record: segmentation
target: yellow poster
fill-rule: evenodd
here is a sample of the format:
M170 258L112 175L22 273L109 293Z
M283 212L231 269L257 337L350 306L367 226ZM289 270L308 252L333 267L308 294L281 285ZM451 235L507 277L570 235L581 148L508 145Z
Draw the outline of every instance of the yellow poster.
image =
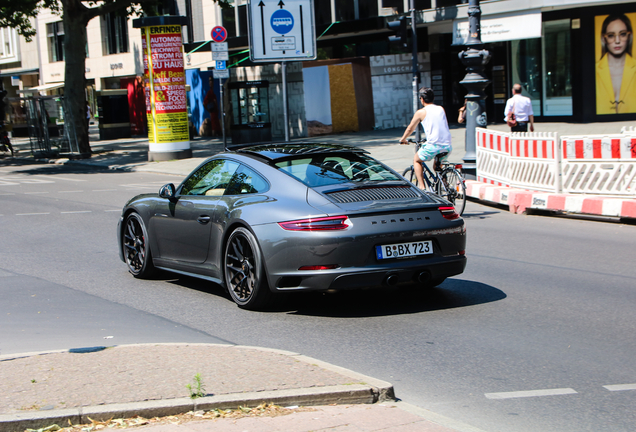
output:
M595 24L596 92L596 113L600 115L611 114L636 113L636 61L633 56L633 29L636 22L636 12L595 16Z

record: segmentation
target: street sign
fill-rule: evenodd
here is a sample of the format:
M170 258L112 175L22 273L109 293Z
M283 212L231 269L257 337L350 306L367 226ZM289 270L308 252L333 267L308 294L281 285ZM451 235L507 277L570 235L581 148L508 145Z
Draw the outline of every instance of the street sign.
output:
M226 66L226 62L224 61L216 61L215 68L217 70L223 70L227 69Z
M229 77L229 70L227 69L220 70L214 69L213 72L213 77L216 79L228 79Z
M212 60L217 61L229 61L229 56L228 51L212 51Z
M223 42L225 41L227 37L227 33L226 29L222 26L216 26L212 29L211 33L211 37L214 42Z
M226 42L222 42L220 43L215 43L211 44L211 48L212 52L217 52L228 51L228 43Z
M298 60L311 60L316 58L316 44L313 0L248 0L250 57L253 62L274 62Z

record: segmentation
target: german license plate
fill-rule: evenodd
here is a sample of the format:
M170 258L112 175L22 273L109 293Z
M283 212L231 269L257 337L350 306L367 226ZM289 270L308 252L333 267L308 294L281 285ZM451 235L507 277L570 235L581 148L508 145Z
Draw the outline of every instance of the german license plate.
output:
M428 241L423 241L376 246L376 255L379 260L385 259L425 255L433 253L433 248L432 241Z

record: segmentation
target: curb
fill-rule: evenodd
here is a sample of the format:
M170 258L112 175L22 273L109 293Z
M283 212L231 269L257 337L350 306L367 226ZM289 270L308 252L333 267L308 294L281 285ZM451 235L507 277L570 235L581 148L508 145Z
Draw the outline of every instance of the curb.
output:
M569 194L560 194L545 192L539 192L492 185L472 180L466 180L467 196L472 198L491 203L508 206L510 212L518 214L526 213L530 210L551 211L576 214L607 217L630 218L636 218L636 199L592 196Z
M21 432L28 428L35 429L46 427L55 424L91 424L91 420L104 421L114 418L122 418L139 416L148 418L182 414L192 411L220 409L235 409L240 406L245 407L256 407L261 404L268 403L284 406L296 405L301 406L340 404L368 404L396 400L393 385L387 382L380 380L297 353L281 350L247 346L233 345L234 348L264 351L289 356L298 361L305 362L361 382L357 384L239 393L203 397L195 399L184 398L102 405L43 411L37 411L12 414L0 414L0 432ZM64 352L71 350L53 350L41 352L6 355L0 357L1 360L15 359L30 356ZM184 345L177 343L154 344L143 344L117 345L117 347L130 347L152 345ZM227 347L227 345L209 344L186 344L191 345L220 346Z

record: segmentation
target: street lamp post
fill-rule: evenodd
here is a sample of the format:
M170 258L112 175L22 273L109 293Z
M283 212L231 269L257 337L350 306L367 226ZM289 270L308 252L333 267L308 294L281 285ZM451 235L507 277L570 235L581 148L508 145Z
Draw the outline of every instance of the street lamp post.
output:
M469 0L468 12L469 18L469 35L465 42L466 50L459 53L459 57L468 72L460 83L468 90L466 97L467 101L466 110L466 130L464 164L463 168L466 178L476 179L476 127L487 127L487 121L485 107L485 95L484 90L491 81L484 74L484 67L489 61L491 56L488 50L483 49L481 38L480 23L481 11L478 0Z

